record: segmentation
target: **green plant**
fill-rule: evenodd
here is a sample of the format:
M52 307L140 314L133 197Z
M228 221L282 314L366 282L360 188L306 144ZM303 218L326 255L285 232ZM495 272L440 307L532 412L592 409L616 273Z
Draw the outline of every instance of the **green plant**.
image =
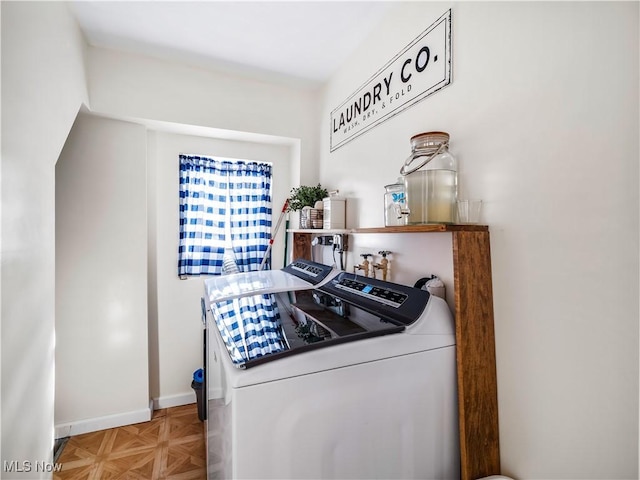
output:
M319 184L316 186L301 186L292 188L289 198L289 201L287 211L297 211L302 210L303 207L307 206L314 207L316 201L320 201L328 196L328 191Z

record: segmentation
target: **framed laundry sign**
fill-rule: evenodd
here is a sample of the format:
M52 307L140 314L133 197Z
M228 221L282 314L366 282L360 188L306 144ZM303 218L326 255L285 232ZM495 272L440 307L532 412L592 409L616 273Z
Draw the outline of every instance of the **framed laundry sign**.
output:
M370 78L356 91L330 113L330 148L332 152L358 136L443 88L451 83L451 10L448 10L415 39Z

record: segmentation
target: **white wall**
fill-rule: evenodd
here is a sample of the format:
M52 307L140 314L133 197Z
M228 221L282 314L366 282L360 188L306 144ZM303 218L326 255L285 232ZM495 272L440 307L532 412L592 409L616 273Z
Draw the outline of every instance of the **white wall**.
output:
M150 370L151 394L156 406L162 408L195 401L195 395L190 385L192 371L202 367L202 334L200 300L203 293L203 277L196 277L180 280L177 275L177 255L179 239L179 154L184 153L269 162L273 164L273 222L275 226L282 205L293 185L291 178L291 147L279 145L270 145L159 132L149 132L149 171L153 178L150 184L149 218L155 223L155 233L150 239L150 250L155 252L155 257L150 262L150 285L156 285L155 292L151 292L149 325L151 342ZM284 223L273 245L273 268L283 267ZM215 390L220 387L218 381L219 377L212 371L210 387Z
M373 35L328 83L323 102L320 179L349 196L348 226L381 226L383 186L393 181L409 151L409 138L419 132L443 129L451 134L451 151L459 157L461 192L485 200L483 219L491 231L502 467L504 473L520 478L630 479L638 477L638 269L639 47L637 2L457 3L408 2L394 8ZM328 114L450 6L453 10L453 84L330 154L329 150ZM433 263L428 250L412 252L412 258L424 259L426 269ZM388 244L384 235L365 236L368 244ZM411 268L408 262L396 261L395 269ZM353 236L356 250L365 235Z
M149 399L147 318L147 251L146 130L143 126L80 114L76 120L56 166L56 391L55 420L57 437L150 420Z
M84 42L77 26L63 3L51 2L2 2L2 184L2 241L1 286L2 352L2 461L51 461L54 432L54 257L54 165L81 104L87 101L83 63ZM4 474L13 478L44 478L48 476L35 470L22 474Z
M274 224L277 219L282 205L292 186L317 181L317 146L319 127L316 121L319 102L317 92L272 84L261 80L214 72L150 58L97 48L89 48L88 70L92 111L120 119L130 119L146 124L152 131L148 138L149 163L148 168L149 194L149 313L150 393L156 407L166 407L196 400L189 383L192 372L201 365L200 299L203 280L193 279L179 281L176 276L178 229L178 153L195 153L269 161L274 162ZM283 265L283 231L274 244L274 266Z
M298 139L300 143L300 182L307 183L317 181L317 144L319 127L316 122L318 107L318 97L317 92L273 84L255 79L215 72L158 60L148 57L123 53L97 48L89 48L88 70L92 111L127 118L162 121L191 126L196 126Z

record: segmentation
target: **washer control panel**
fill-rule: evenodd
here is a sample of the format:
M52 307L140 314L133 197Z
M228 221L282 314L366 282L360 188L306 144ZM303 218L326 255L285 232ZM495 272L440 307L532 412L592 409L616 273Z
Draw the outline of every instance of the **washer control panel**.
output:
M403 285L363 276L341 272L318 289L365 310L386 320L403 325L408 325L416 321L422 314L429 300L429 295L427 291Z
M407 299L408 295L394 290L390 288L384 288L379 286L375 286L358 280L350 279L345 277L335 284L336 288L343 291L349 292L362 297L396 308L400 307Z

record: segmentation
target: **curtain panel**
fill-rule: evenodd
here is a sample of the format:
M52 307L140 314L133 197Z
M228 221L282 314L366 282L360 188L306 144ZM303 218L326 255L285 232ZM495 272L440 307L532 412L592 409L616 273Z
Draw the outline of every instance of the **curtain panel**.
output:
M180 155L180 233L178 255L178 275L221 274L224 258L225 248L232 248L240 271L257 270L267 250L270 237L272 212L271 199L272 165L263 163L239 161L222 161L208 157L189 155Z
M228 252L232 251L233 262L240 272L257 271L268 248L271 233L272 217L271 198L272 168L269 164L240 161L222 161L207 157L180 154L180 236L178 257L178 275L222 274L225 260L229 261ZM280 317L274 295L258 295L217 303L213 311L215 321L232 360L237 365L256 357L287 349L282 337Z
M231 243L240 271L253 271L258 270L263 258L266 253L271 234L272 216L271 186L272 180L272 165L260 163L236 162L228 166L229 170L230 221Z

